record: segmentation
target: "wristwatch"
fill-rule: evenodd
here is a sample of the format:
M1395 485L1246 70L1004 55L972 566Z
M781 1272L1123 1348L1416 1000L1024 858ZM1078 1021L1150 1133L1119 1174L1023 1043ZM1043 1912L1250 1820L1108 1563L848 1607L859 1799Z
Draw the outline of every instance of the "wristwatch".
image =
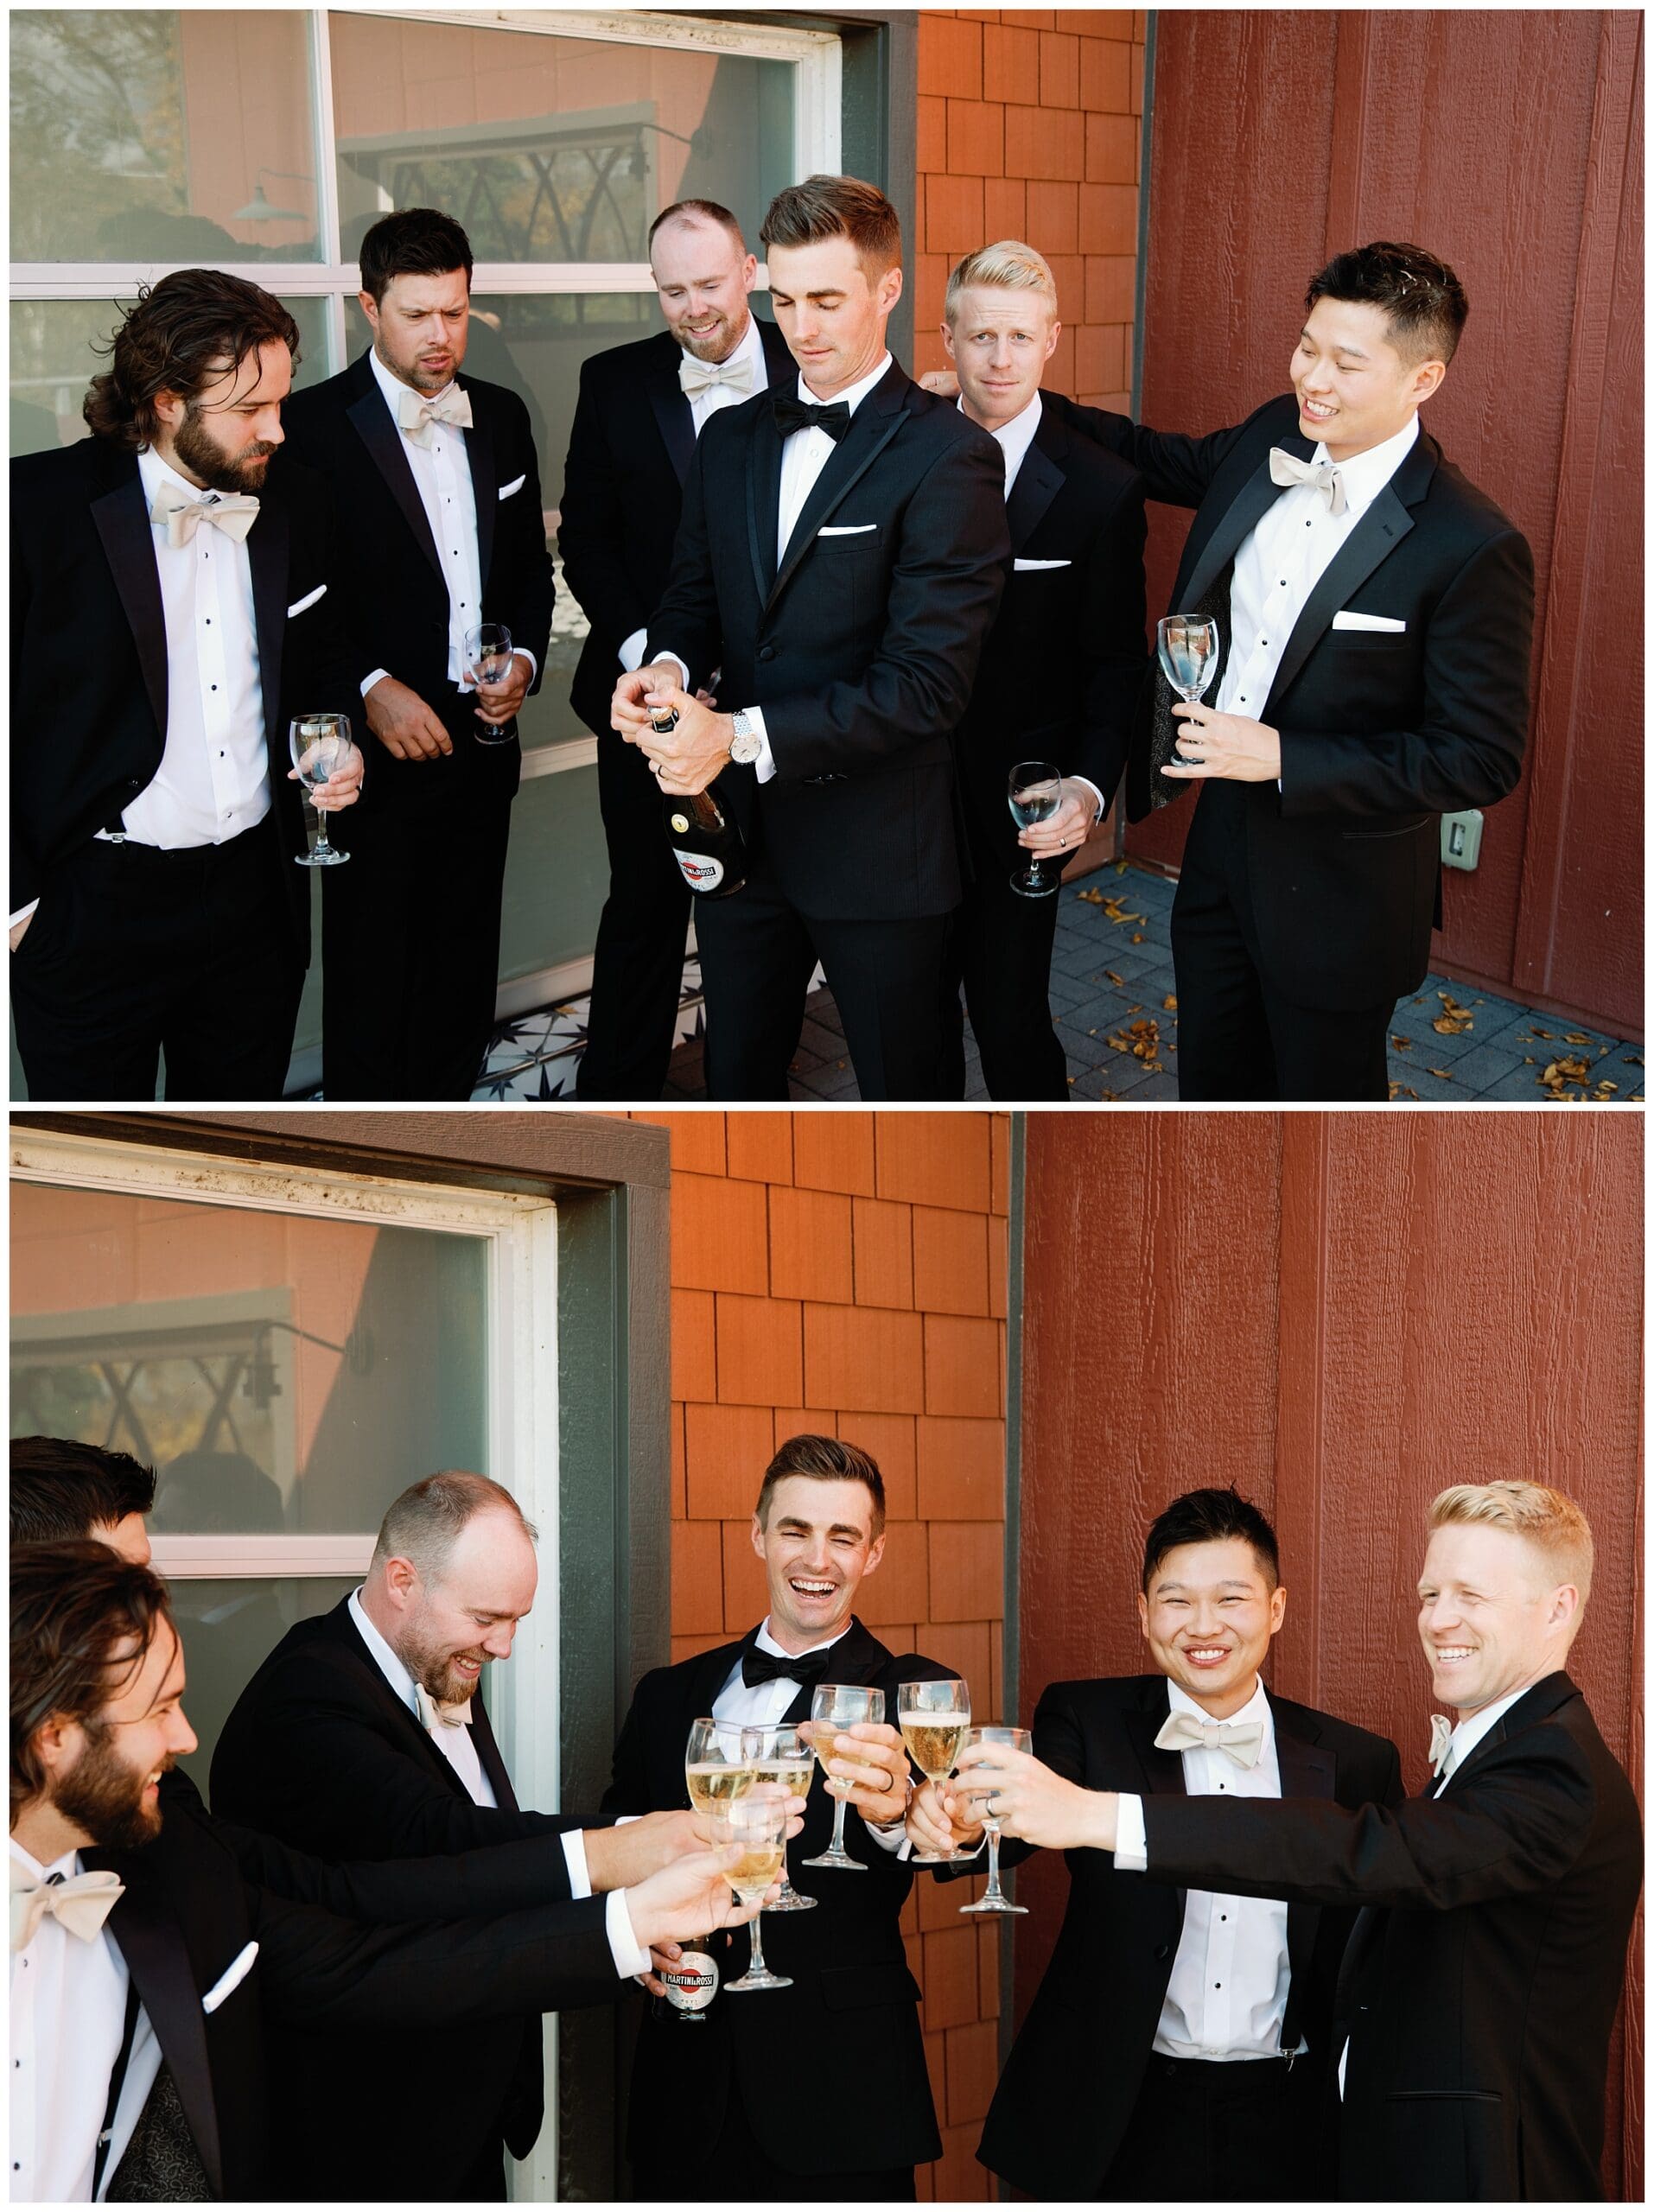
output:
M746 709L736 709L732 715L733 733L729 749L731 760L737 764L750 765L758 759L760 750L760 738Z

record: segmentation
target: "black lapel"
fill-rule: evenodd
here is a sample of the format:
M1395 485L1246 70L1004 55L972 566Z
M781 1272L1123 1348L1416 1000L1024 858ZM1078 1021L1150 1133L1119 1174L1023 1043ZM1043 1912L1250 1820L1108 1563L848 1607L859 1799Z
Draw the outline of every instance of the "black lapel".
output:
M252 585L260 681L272 779L285 774L289 761L287 742L280 726L282 695L283 646L287 627L286 611L289 575L290 516L286 499L265 498L246 541Z
M756 317L765 359L768 388L786 387L797 377L797 365L783 335L776 324Z
M1021 554L1035 528L1067 480L1055 456L1066 444L1066 435L1050 411L1043 410L1035 436L1025 455L1006 503L1006 518L1014 555Z
M766 613L786 587L814 540L815 534L900 430L906 414L905 402L911 383L894 360L883 380L856 409L845 437L839 442L816 481L796 522L766 605Z
M1200 553L1180 595L1186 607L1195 607L1210 585L1234 557L1240 545L1282 494L1282 487L1275 484L1270 474L1269 458L1266 449L1252 474L1218 522ZM1270 442L1307 461L1314 452L1314 443L1294 430Z
M759 599L767 605L773 589L776 572L779 480L783 442L775 423L772 405L757 409L748 451L747 490L749 550ZM771 391L794 391L797 385L796 371L792 378L773 382Z
M1263 715L1269 714L1269 702L1283 695L1330 625L1333 615L1413 528L1412 518L1391 482L1375 499L1315 584L1297 620L1280 663Z
M1142 1774L1147 1793L1187 1796L1181 1752L1158 1748L1153 1740L1170 1713L1169 1692L1165 1677L1151 1678L1145 1684L1142 1702L1136 1707L1125 1710L1121 1717Z
M1282 1798L1312 1798L1332 1801L1336 1789L1336 1758L1319 1744L1308 1718L1269 1699L1275 1726L1275 1738ZM1286 2048L1295 2048L1297 2040L1294 1993L1305 1988L1321 1910L1314 1904L1289 1903L1288 1919L1289 1986L1282 2041ZM1295 2031L1288 2041L1285 2030L1289 2020Z
M446 579L423 503L405 454L404 437L380 391L366 354L359 362L359 384L365 378L365 386L347 408L347 415L375 462L416 539L446 590Z
M480 1696L473 1700L471 1731L481 1768L493 1787L498 1808L515 1812L519 1808L483 1701Z
M140 1872L134 1875L130 1853L115 1855L126 1890L112 1909L107 1926L123 1955L169 2068L213 2197L224 2195L221 2150L201 2002L181 1925Z
M1511 1734L1549 1716L1581 1693L1566 1673L1561 1670L1543 1679L1517 1700L1479 1741L1466 1759L1455 1767L1441 1796L1450 1796L1464 1776L1473 1770L1484 1756L1507 1741Z
M451 1789L469 1800L464 1783L449 1761L444 1757L416 1714L391 1686L347 1611L347 1599L334 1612L343 1611L340 1644L340 1656L369 1696L382 1710L398 1716L410 1749L416 1749Z
M162 746L166 736L169 713L168 655L164 614L152 529L135 457L124 463L119 484L92 502L91 509L136 645L143 675Z
M678 365L684 356L676 341L670 340L647 370L648 393L652 409L680 488L684 485L695 448L696 436L692 410L678 381Z
M461 382L473 400L473 425L463 432L476 516L480 583L487 590L499 502L499 473L495 453L487 397Z

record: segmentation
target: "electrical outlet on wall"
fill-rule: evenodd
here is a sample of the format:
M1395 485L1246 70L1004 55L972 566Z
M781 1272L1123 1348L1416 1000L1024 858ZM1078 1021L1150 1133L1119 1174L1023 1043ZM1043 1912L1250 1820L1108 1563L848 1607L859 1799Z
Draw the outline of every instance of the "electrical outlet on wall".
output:
M1441 855L1443 866L1465 870L1473 870L1478 865L1484 817L1481 811L1474 809L1443 815L1441 823Z

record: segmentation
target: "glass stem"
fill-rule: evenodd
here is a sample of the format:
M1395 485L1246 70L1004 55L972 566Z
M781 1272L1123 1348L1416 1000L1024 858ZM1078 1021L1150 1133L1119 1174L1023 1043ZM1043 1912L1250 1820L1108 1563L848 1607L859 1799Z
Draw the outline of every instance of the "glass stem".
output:
M1000 1883L999 1863L1000 1833L996 1825L988 1828L989 1853L989 1883L984 1896L985 1900L1002 1900L1003 1895Z
M843 1854L845 1849L844 1838L845 1819L848 1805L848 1799L842 1796L836 1798L836 1810L831 1849L835 1854Z
M324 854L330 850L328 837L327 810L316 806L315 810L318 822L318 838L316 850L318 854Z
M750 1937L751 1949L748 1972L760 1975L767 1972L761 1943L761 1909L750 1924Z

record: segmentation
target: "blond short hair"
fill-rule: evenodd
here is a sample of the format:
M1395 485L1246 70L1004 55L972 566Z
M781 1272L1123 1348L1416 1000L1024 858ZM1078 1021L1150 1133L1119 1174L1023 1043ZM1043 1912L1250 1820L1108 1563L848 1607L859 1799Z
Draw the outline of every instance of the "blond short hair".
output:
M969 286L1034 291L1045 300L1053 319L1059 312L1057 288L1049 264L1033 247L1019 240L1005 239L983 247L965 257L954 267L948 279L945 298L945 318L951 324L959 294Z
M1427 1527L1431 1530L1451 1525L1480 1524L1496 1527L1525 1538L1541 1550L1560 1582L1572 1583L1579 1592L1579 1611L1581 1614L1590 1590L1594 1565L1594 1540L1588 1521L1577 1504L1560 1492L1540 1484L1519 1481L1497 1481L1481 1484L1459 1484L1446 1489L1435 1498L1428 1510Z

